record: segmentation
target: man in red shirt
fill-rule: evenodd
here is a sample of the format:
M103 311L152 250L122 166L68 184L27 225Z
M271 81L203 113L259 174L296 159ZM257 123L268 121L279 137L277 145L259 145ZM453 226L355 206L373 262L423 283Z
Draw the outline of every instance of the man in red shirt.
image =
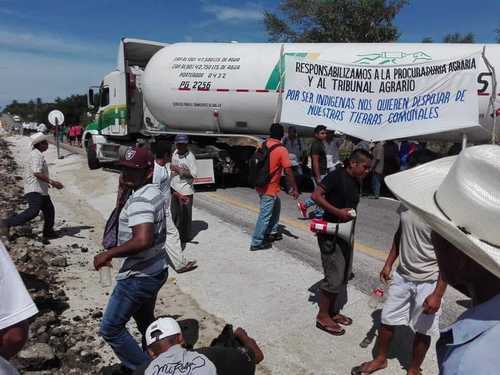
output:
M266 147L270 148L277 143L282 146L275 147L269 155L269 166L271 178L268 184L262 187L256 188L260 198L260 210L250 248L251 251L266 249L270 248L272 242L281 239L282 235L279 231L279 220L281 203L278 195L280 191L280 178L284 169L288 185L290 189L288 193L296 199L298 198L299 194L292 170L287 149L280 144L284 134L284 129L282 125L276 123L271 125L270 130L270 136L265 142Z

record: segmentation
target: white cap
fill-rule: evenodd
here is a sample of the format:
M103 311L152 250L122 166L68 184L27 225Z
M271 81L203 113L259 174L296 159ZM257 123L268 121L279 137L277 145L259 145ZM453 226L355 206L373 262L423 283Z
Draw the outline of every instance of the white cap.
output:
M147 346L151 345L153 343L170 336L176 335L181 333L181 329L179 325L175 319L166 317L164 318L160 318L150 324L146 331L145 337Z
M31 145L34 146L39 143L45 141L47 141L47 136L44 134L40 132L37 132L30 136L31 140Z

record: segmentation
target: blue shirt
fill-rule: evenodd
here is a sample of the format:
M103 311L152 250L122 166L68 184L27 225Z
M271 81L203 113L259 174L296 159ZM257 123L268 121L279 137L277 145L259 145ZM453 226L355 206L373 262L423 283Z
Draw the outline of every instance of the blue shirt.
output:
M500 374L500 357L499 353L500 343L500 294L488 301L468 310L452 325L447 330L442 332L436 347L440 373L442 375L468 375L472 374L483 375L493 375Z

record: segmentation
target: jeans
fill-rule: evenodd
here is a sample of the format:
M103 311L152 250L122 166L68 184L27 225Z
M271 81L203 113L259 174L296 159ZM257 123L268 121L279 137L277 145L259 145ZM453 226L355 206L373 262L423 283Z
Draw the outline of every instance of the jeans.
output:
M382 179L382 175L375 173L373 173L371 182L372 184L372 191L375 196L378 197L380 196L381 185Z
M144 336L147 328L155 319L154 314L154 309L158 292L165 282L168 276L168 270L166 269L157 275L144 277L134 277L118 280L109 301L102 319L100 330L100 334L111 347L124 366L130 369L134 369L139 366L150 360L148 356L143 350L146 348ZM140 347L126 328L127 322L133 317L142 336L142 350Z
M44 236L53 231L55 215L55 210L51 200L50 196L35 192L30 192L24 196L28 203L28 208L20 214L9 217L6 221L6 225L9 227L22 225L33 219L42 211L44 219L43 234Z
M260 210L255 229L251 242L251 246L258 246L263 244L266 238L271 234L278 233L280 212L281 208L281 202L279 196L260 195Z

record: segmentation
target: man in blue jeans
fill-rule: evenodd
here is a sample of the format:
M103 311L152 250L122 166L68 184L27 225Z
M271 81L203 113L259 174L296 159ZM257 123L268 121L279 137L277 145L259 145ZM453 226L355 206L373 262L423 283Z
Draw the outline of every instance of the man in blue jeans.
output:
M166 236L165 213L165 198L157 185L151 183L154 165L153 155L145 148L136 147L128 149L123 160L118 163L122 168L121 182L133 191L120 213L118 232L118 245L96 255L94 259L95 270L110 265L113 258L124 258L117 277L117 282L109 301L101 323L100 334L111 347L122 363L122 373L131 373L137 367L150 360L144 351L145 347L144 335L149 324L155 320L154 311L157 294L165 282L168 276L165 244ZM127 330L126 325L130 318L134 319L143 337L142 349Z
M284 130L282 125L276 123L271 125L270 130L270 136L265 142L267 148L269 149L275 145L278 145L270 152L269 159L269 166L271 178L268 184L262 187L256 188L260 198L260 210L252 240L250 250L253 251L271 248L273 241L281 240L282 236L278 229L281 203L278 195L280 191L280 180L283 170L285 171L288 186L290 187L289 194L297 199L299 195L287 149L281 143L284 134Z

